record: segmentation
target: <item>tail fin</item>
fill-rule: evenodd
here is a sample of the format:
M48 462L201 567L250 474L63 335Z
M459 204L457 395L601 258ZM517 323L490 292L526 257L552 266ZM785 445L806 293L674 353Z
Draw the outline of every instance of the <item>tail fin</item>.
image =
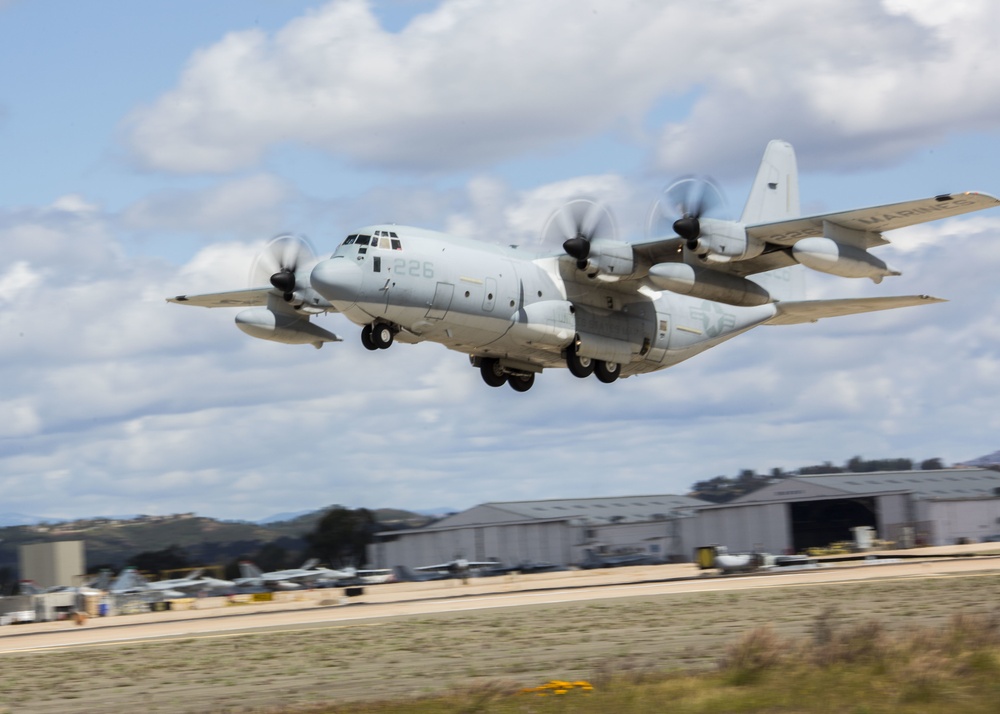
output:
M239 566L240 575L244 578L260 578L262 575L262 570L254 564L248 561L240 561Z
M792 145L782 140L772 140L767 145L741 218L741 223L749 225L800 217L800 205L797 163ZM802 300L805 295L804 269L800 266L793 266L755 275L752 279L767 289L774 298L780 301Z
M768 143L741 218L743 224L753 224L799 217L800 209L797 163L793 147L789 143L779 140L773 140Z

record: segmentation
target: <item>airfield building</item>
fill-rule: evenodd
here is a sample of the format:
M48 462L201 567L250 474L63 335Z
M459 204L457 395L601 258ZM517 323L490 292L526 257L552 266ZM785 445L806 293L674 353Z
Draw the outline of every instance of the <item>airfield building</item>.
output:
M373 567L418 566L445 563L454 559L495 560L506 565L543 562L559 565L581 565L599 560L639 554L667 562L690 562L697 546L723 544L732 552L802 553L809 548L853 540L856 528L867 528L879 539L897 542L898 546L942 545L1000 539L1000 472L975 467L924 471L904 471L805 476L781 479L721 506L686 496L669 495L486 503L449 516L426 527L378 533L368 553Z
M610 498L594 498L486 503L449 516L426 527L379 533L369 551L369 561L374 567L419 566L442 563L458 558L481 561L495 560L506 565L529 563L548 563L558 565L579 565L597 558L644 554L651 560L685 560L689 558L687 546L680 541L680 520L693 516L697 509L711 504L702 500L678 495L654 495Z
M1000 535L1000 472L974 468L956 468L943 470L858 473L793 477L779 480L728 503L699 509L697 517L683 523L683 539L687 542L726 545L732 552L757 551L776 553L796 553L835 542L853 540L853 528L864 526L871 527L880 539L893 541L903 547L918 545L947 545L962 542L977 542Z

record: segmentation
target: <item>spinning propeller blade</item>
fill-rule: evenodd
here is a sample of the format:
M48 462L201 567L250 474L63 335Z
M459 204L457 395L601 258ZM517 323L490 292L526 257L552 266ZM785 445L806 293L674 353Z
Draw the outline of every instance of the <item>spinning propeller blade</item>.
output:
M552 214L547 221L542 232L542 245L561 243L563 250L577 261L577 265L581 270L586 268L592 241L606 239L613 240L617 232L613 215L605 204L586 198L579 198L566 203Z
M701 229L700 218L705 217L717 217L727 212L727 205L721 190L715 182L706 177L685 177L675 182L663 190L658 200L654 203L647 225L647 233L651 238L666 235L669 229L686 241L689 250L697 249Z
M256 258L250 270L250 282L252 287L260 286L266 281L286 295L294 292L296 285L296 272L301 267L315 261L315 253L306 239L299 235L284 234L276 237L270 241Z

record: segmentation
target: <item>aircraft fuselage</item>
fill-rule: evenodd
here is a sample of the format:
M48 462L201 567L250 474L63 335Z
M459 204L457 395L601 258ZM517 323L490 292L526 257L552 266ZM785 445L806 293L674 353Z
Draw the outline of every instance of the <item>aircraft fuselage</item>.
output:
M590 277L566 257L537 258L522 250L508 249L425 230L393 225L372 226L352 235L312 271L311 286L354 324L389 328L395 340L406 342L431 341L470 355L475 363L485 359L499 360L500 368L513 373L536 373L547 367L567 367L567 350L582 358L619 366L622 377L669 367L767 320L775 314L774 306L736 307L657 290L651 286L640 291L616 289L616 283Z

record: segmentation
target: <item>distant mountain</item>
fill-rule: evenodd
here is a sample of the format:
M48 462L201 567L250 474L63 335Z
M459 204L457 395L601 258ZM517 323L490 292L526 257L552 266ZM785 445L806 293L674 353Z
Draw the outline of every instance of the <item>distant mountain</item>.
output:
M16 513L0 513L0 527L5 527L27 525L37 525L44 522L57 522L56 520L43 517Z
M435 507L437 508L419 509L415 510L414 512L424 516L437 517L443 517L458 512L459 509L448 507Z
M976 467L983 468L1000 465L1000 451L997 451L990 454L968 461L961 463L962 466Z
M316 511L310 510L302 510L304 511L278 513L255 521L259 525L267 525L273 523L292 521L298 518L314 513Z

